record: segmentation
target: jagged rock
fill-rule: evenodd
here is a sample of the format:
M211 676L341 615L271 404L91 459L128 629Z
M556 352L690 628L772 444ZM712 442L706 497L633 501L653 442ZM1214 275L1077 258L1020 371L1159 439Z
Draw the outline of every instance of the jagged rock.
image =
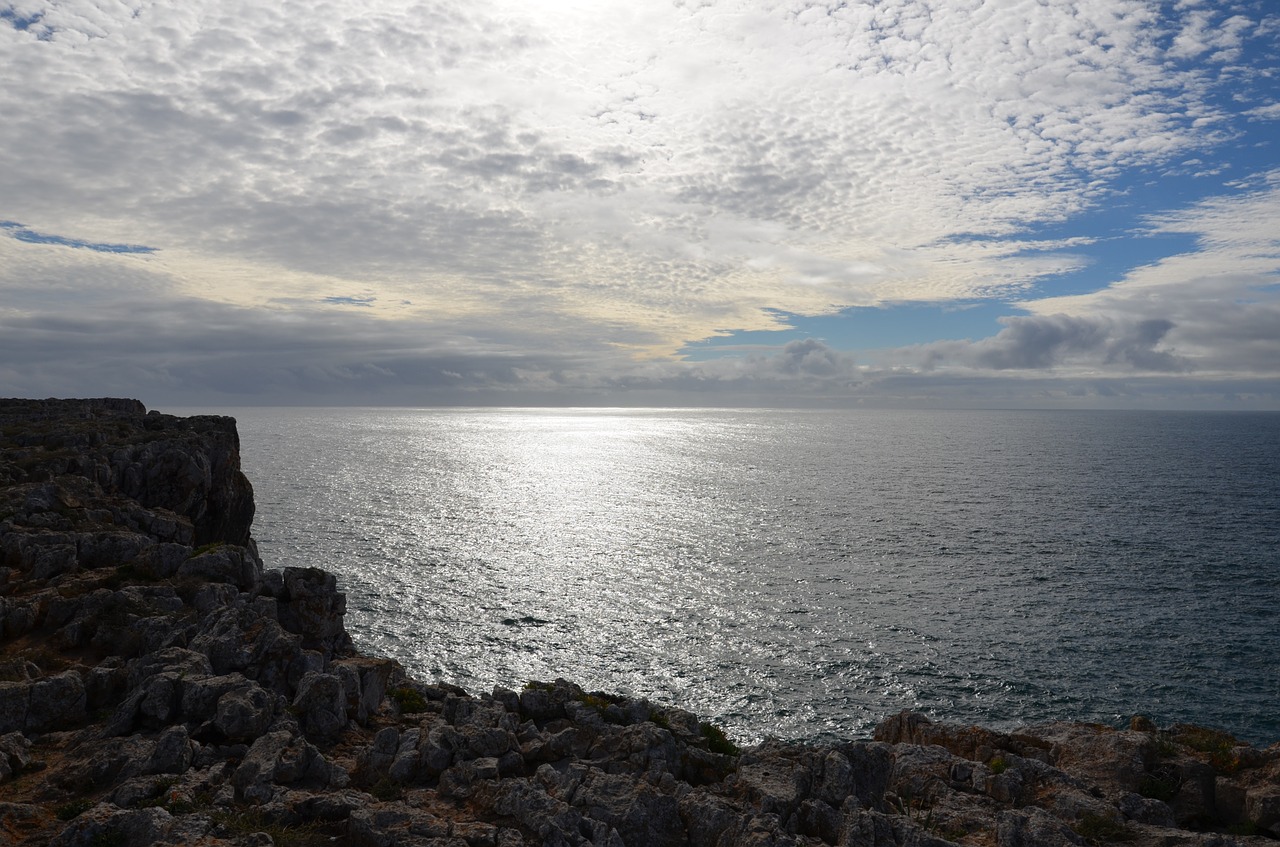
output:
M0 732L8 733L17 730L42 731L79 722L85 718L87 698L84 684L79 674L74 671L66 671L56 675L26 682L0 682Z
M279 605L279 621L288 631L302 635L302 643L305 648L320 651L326 658L349 654L353 648L343 623L346 605L346 596L337 590L335 576L317 568L285 568L279 594L275 595Z
M1250 789L1246 793L1244 806L1246 818L1260 829L1267 830L1274 830L1280 822L1280 786L1273 784Z
M399 803L394 803L377 810L361 809L353 811L350 816L348 833L352 844L361 847L397 847L408 844L426 844L425 839L445 839L450 835L451 827L449 822L430 813L414 809Z
M327 761L316 748L288 730L277 730L263 735L252 744L230 780L239 797L254 803L265 803L274 796L277 784L299 784L315 788L342 787L346 784L345 775Z
M331 665L332 671L338 675L342 681L347 701L347 716L363 726L382 706L390 682L393 676L401 672L398 663L390 660L357 656L334 661Z
M307 795L293 805L301 820L330 822L344 820L350 817L353 812L368 805L368 795L351 789L337 789L327 793Z
M457 745L453 740L458 734L451 728L434 727L428 735L426 742L420 747L421 729L408 729L400 736L397 749L388 768L389 777L398 782L407 783L412 781L424 768L429 776L438 776L452 763L454 750Z
M110 795L108 800L111 804L124 809L132 808L140 804L157 799L169 783L169 778L153 775L130 778L120 783Z
M0 682L0 732L9 733L25 729L30 700L30 682Z
M50 842L50 847L98 847L105 844L116 845L120 847L149 847L160 842L173 822L172 816L162 808L149 808L133 810L122 810L106 804L99 804L75 818L69 825Z
M123 699L128 690L128 670L121 657L110 657L87 671L84 676L86 692L86 708L91 713L116 705Z
M1070 774L1103 784L1109 792L1137 791L1155 756L1155 745L1150 735L1140 732L1117 730L1099 725L1058 722L1032 728L1027 731L1053 745L1053 763Z
M261 735L270 725L274 716L276 701L274 696L259 686L240 677L230 676L210 679L224 679L240 684L235 688L227 691L218 698L212 725L230 741L251 741Z
M367 750L362 753L358 763L359 769L367 775L371 781L386 776L395 757L400 747L400 731L395 727L384 727L374 737L373 742ZM408 779L402 779L398 781L404 782Z
M157 739L155 748L142 770L147 774L183 774L190 767L194 758L194 748L186 728L179 724L164 729Z
M1174 816L1176 824L1197 828L1210 824L1218 818L1218 811L1216 805L1216 774L1213 768L1206 763L1192 760L1180 763L1178 778L1180 786L1172 802Z
M269 690L289 694L307 671L322 669L323 661L315 659L303 650L301 636L285 631L278 622L264 616L252 607L232 607L214 611L201 621L197 634L190 643L190 648L207 655L215 674L241 672Z
M6 780L14 775L22 772L31 762L31 753L32 743L20 732L12 732L0 737L0 781Z
M892 816L869 809L857 809L843 821L837 843L842 847L881 847L885 845L911 845L915 847L952 847L952 842L933 836L926 831L909 816ZM1016 843L1030 847L1037 842L1007 842L1002 838L998 842L1001 847L1012 847Z
M734 776L733 787L754 810L764 814L773 814L785 820L796 812L801 801L808 796L810 788L810 776L806 769L783 757L770 755L770 750L766 748L762 752L745 755Z
M118 566L135 562L148 550L157 544L156 538L134 531L99 531L95 532L80 533L76 534L76 564L87 569Z
M1000 847L1080 847L1086 844L1085 839L1060 820L1042 809L1032 807L1024 810L1000 812L997 819L997 839Z
M207 657L199 652L173 646L133 660L128 663L128 689L136 689L151 677L163 672L173 673L181 677L207 676L213 673L212 667Z
M685 829L679 813L679 804L676 798L649 785L620 775L608 774L594 768L588 768L573 794L572 804L583 811L585 817L605 824L615 831L624 844L641 844L656 847L676 847L685 842Z
M290 708L298 717L303 729L309 736L334 737L347 725L346 693L341 680L335 675L311 671L306 673L298 683L297 692Z
M1129 794L1121 797L1115 806L1125 818L1136 822L1166 828L1174 828L1176 824L1173 813L1168 804L1157 799L1144 797L1136 794ZM1229 821L1234 824L1239 821Z
M176 570L176 576L208 582L231 584L241 591L255 593L262 587L262 564L258 556L247 548L236 545L220 545L187 558L179 564Z
M11 471L7 482L19 484L69 474L84 477L108 492L135 500L145 508L162 508L192 521L196 545L219 541L243 545L248 539L253 512L252 488L239 470L239 441L232 418L209 416L179 418L147 412L139 402L110 399L90 400L5 400L0 408L7 421L26 424L27 430L20 447L49 457L44 465L27 463L30 468L18 479ZM58 458L70 452L71 458Z

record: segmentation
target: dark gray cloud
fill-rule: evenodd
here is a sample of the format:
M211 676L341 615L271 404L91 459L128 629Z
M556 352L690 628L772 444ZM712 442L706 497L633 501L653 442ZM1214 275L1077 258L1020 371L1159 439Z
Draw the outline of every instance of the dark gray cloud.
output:
M763 357L751 357L747 360L746 369L760 375L774 375L823 379L840 377L848 378L854 375L856 370L853 358L830 347L815 338L790 341L775 355Z
M1043 370L1069 363L1095 363L1105 366L1119 366L1141 371L1177 372L1189 369L1190 364L1170 351L1157 349L1175 324L1162 318L1127 321L1095 316L1081 317L1050 315L1005 318L1005 328L991 338L970 342L939 342L918 347L918 361L925 367L954 364L995 371L1015 369Z

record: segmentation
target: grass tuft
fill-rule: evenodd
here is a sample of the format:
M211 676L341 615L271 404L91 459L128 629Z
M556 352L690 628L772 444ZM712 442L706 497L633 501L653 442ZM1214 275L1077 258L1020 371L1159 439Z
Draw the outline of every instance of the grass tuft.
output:
M59 820L66 821L72 820L95 805L95 801L88 798L82 798L70 801L55 808L55 815Z
M427 710L427 703L422 694L408 685L395 688L388 692L388 696L397 706L401 713L419 713Z
M1125 842L1133 840L1134 836L1133 832L1123 823L1103 814L1091 813L1086 813L1077 823L1073 829L1090 844Z
M733 756L739 756L741 751L727 736L721 728L709 722L700 722L700 731L707 744L707 748L713 752Z

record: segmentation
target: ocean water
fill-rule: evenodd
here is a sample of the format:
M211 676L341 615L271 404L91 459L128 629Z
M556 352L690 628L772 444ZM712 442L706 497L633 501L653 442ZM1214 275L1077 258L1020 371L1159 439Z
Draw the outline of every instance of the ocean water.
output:
M238 418L244 467L256 490L255 534L268 567L317 565L335 572L348 595L348 627L361 649L398 659L418 677L446 680L476 692L564 676L586 686L680 705L721 724L739 741L856 739L900 708L1002 728L1059 717L1122 724L1133 714L1219 726L1257 744L1280 741L1280 414L955 411L243 409L222 410Z

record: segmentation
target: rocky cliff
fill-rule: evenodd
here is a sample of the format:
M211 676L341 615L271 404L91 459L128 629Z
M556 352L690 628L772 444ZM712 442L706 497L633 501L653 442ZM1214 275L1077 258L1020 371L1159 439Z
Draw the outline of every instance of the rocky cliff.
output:
M873 738L822 748L773 743L739 751L719 730L683 710L581 689L564 679L480 695L408 678L398 664L355 652L343 624L345 601L332 576L319 569L265 570L250 536L252 489L240 471L235 421L222 417L173 418L126 400L42 401L0 401L0 845L417 845L497 847L524 845L846 845L1188 845L1269 844L1280 835L1280 744L1261 751L1214 730L1188 726L1160 729L1140 718L1123 730L1091 724L1052 723L1009 733L940 724L908 712L884 720Z

